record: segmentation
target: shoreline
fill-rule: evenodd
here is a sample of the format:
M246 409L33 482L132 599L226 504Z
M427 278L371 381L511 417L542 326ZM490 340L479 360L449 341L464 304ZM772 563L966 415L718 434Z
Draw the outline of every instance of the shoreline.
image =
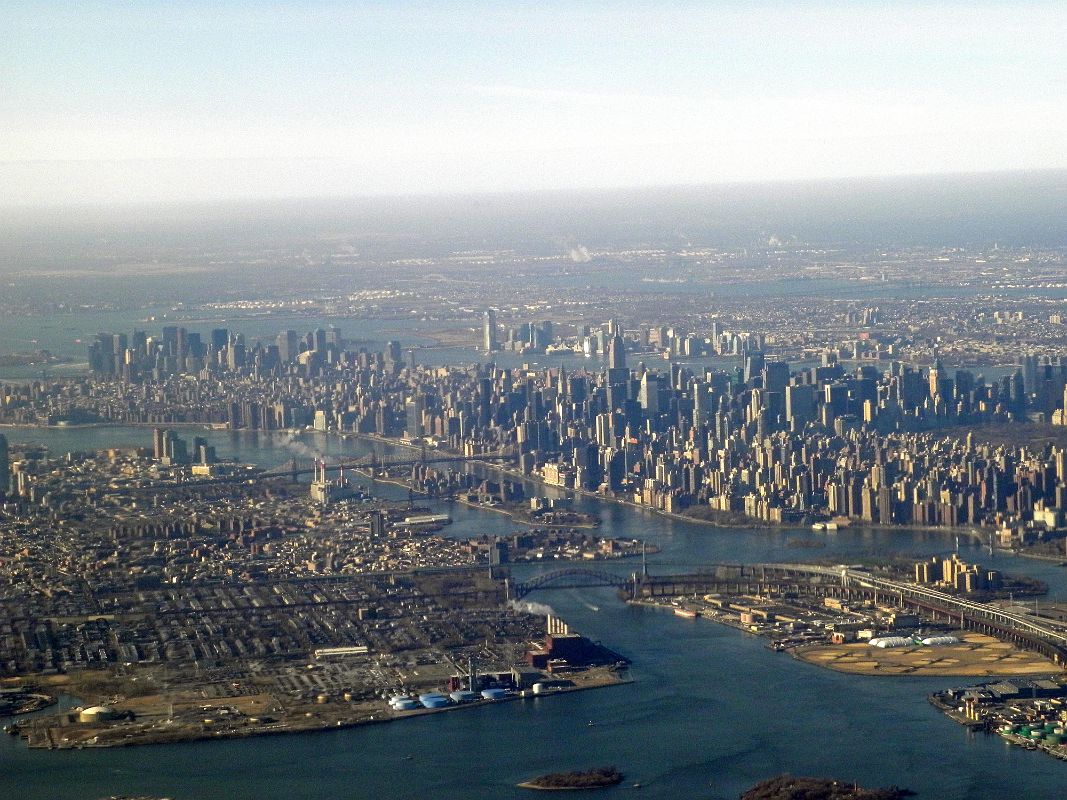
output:
M480 468L530 483L542 488L556 489L565 495L578 496L617 504L665 518L721 529L799 531L812 532L810 526L768 522L752 518L732 521L704 519L679 512L668 512L616 496L548 483L539 476L526 474L495 462L476 459L469 462ZM319 433L344 439L353 438L383 445L421 452L422 448L396 438L353 431L315 431L307 429L230 429L225 424L196 422L160 423L106 421L102 422L57 425L34 423L0 423L0 429L65 430L116 428L126 427L198 429L217 432L246 433L293 436L309 433ZM874 523L844 525L839 530L906 531L941 534L948 536L960 536L981 544L986 542L985 534L976 530L938 526L902 525L885 525ZM370 476L359 470L367 479L389 483L414 492L408 484L391 477ZM434 448L437 452L453 455L460 455L446 448ZM1037 558L1018 551L1004 551L1025 557ZM489 506L486 510L509 513ZM470 508L485 508L467 503ZM585 527L578 524L560 527ZM530 524L516 519L519 524Z
M516 788L539 791L585 791L590 790L605 789L618 786L621 781L616 782L585 786L545 786L539 785L531 781L525 781L516 784Z
M998 548L998 551L1004 553L1019 557L1043 561L1056 564L1062 567L1067 565L1067 555L1059 556L1040 553L1030 553L1025 550L1014 550Z
M145 731L142 738L127 734L124 738L105 742L65 742L58 740L57 732L65 730L67 726L27 726L18 733L25 741L28 749L64 751L86 749L104 750L119 747L132 747L252 738L258 736L320 733L363 726L398 722L403 720L464 709L479 708L522 700L531 700L583 691L616 687L633 683L633 678L623 678L613 668L592 668L593 676L591 681L538 694L516 693L497 699L484 698L473 702L449 705L441 708L423 708L402 712L376 711L368 716L352 719L321 720L306 726L276 722L272 727L247 727L228 729L191 729L164 731ZM305 716L293 716L294 723L306 720ZM122 730L121 726L103 730ZM152 733L163 734L152 737Z
M768 522L756 519L748 519L744 521L721 521L696 517L679 512L668 512L616 496L603 494L597 492L552 484L535 475L526 475L515 469L507 467L495 462L476 460L468 463L476 464L481 468L497 472L519 480L523 480L543 488L552 488L564 493L617 504L666 518L723 529L805 531L815 533L807 526ZM964 536L980 543L984 541L980 532L967 529L958 529L941 526L887 525L867 523L845 526L839 530L855 529L885 531L913 531L949 535ZM344 431L330 431L342 438L351 437L412 450L421 451L420 447L395 439L374 434ZM437 448L438 452L456 454L451 450Z
M793 659L816 667L851 676L881 678L904 678L961 677L1010 679L1015 678L1031 678L1035 676L1053 674L1060 670L1050 661L1046 669L1029 669L1017 671L1006 670L997 672L959 671L931 671L919 665L907 670L881 672L874 669L865 670L840 668L822 660L804 656L805 651L815 652L834 647L844 648L849 646L825 644L800 645L786 650ZM752 630L740 622L719 614L707 614L693 611L667 603L659 603L646 599L632 599L625 601L630 605L653 608L662 611L672 611L675 615L688 619L706 619L749 635L770 640L774 638L770 634ZM962 646L973 644L963 640ZM1019 654L1030 652L1018 650Z
M457 496L449 496L451 500L469 508L490 511L506 515L515 523L535 528L563 530L571 529L596 530L601 524L599 517L593 522L579 522L567 524L542 522L537 520L524 518L519 511L503 507L474 503Z
M102 421L101 422L50 424L46 423L20 423L0 422L0 428L9 429L52 430L62 431L67 430L81 430L130 427L137 428L166 428L196 429L214 431L225 431L232 430L222 423L184 422L169 422L165 423L149 422ZM288 433L290 429L278 429L270 431L254 431L258 433ZM254 432L249 429L232 429L235 432Z

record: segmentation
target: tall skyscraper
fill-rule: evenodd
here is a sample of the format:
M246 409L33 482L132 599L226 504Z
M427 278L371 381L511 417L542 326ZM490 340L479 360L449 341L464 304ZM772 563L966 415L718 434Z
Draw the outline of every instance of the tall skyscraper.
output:
M621 369L626 367L626 359L625 342L620 334L617 331L608 342L608 365L609 369Z
M153 458L156 460L162 459L166 454L166 438L168 431L161 428L155 428L153 431Z
M398 366L400 365L402 358L401 345L399 341L391 340L386 343L384 354L384 358L387 365Z
M7 439L4 435L0 434L0 497L4 496L9 492L10 482L10 467L8 445Z
M788 385L785 389L785 407L787 420L793 425L795 430L801 430L806 423L814 420L815 408L815 387L809 384L804 385Z
M291 330L287 330L278 335L276 341L279 353L279 360L283 363L288 363L295 359L299 352L299 340L296 331Z
M784 393L789 382L790 376L790 370L788 362L778 361L766 362L763 371L763 381L764 387L768 392Z
M765 358L763 353L759 351L749 352L744 361L744 374L743 378L746 384L753 380L754 377L761 376L765 365Z
M483 347L487 353L495 352L498 348L496 325L495 312L491 310L487 310L484 314L483 319Z
M177 353L178 333L178 326L164 326L162 329L162 341L165 355L174 355Z
M659 413L660 409L659 396L659 378L648 371L642 376L638 400L641 407L648 416L653 416Z
M944 375L944 369L940 359L938 358L930 369L928 375L928 381L929 393L931 397L938 397L940 394L940 381Z

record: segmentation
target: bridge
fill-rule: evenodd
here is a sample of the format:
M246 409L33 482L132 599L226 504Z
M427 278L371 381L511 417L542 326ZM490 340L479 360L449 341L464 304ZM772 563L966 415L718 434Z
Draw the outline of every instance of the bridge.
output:
M143 495L178 489L193 490L231 484L242 484L261 480L290 476L294 481L298 476L315 474L317 466L298 467L294 458L289 465L231 475L195 478L176 483L169 481L157 481L148 485L113 488L109 487L102 492L108 496L122 496ZM424 447L418 456L381 459L375 453L359 458L342 460L334 464L325 464L326 472L338 472L345 469L369 472L373 475L382 470L398 467L408 467L418 464L508 462L515 460L517 456L509 450L467 456L436 451L431 453Z
M634 576L621 576L607 571L578 567L572 567L541 574L523 582L511 583L510 579L506 579L506 593L509 600L520 600L534 590L597 587L613 587L633 590Z
M453 454L438 454L428 455L425 451L418 456L381 459L374 454L358 458L341 460L333 464L326 464L324 468L328 472L339 472L344 469L375 472L400 467L409 467L419 464L502 462L515 461L515 455L509 452L487 453L468 456ZM293 465L275 467L260 473L260 477L265 478L288 476L295 477L314 474L317 468L313 465L308 467L295 467L295 459Z
M1067 664L1067 626L1055 622L1003 610L999 607L950 594L924 585L878 577L869 572L844 566L828 567L800 564L769 563L753 565L712 565L695 574L644 577L633 585L633 597L670 596L698 592L711 593L768 595L793 593L848 598L858 597L916 609L936 618L941 617L963 628L986 633L1042 654L1061 666Z

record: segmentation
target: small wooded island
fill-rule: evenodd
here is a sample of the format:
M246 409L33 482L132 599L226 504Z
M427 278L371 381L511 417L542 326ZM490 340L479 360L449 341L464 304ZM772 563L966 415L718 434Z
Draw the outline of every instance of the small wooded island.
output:
M518 784L522 788L541 790L575 790L605 788L619 784L623 779L622 773L614 767L599 767L588 770L554 773L546 774Z
M909 790L896 787L865 789L853 783L824 778L796 777L789 775L782 775L759 783L742 794L740 800L901 800L914 794Z

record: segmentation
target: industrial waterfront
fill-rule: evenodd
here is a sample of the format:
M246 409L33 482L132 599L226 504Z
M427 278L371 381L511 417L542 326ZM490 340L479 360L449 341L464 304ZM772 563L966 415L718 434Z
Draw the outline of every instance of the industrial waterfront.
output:
M137 750L34 752L4 736L0 792L27 798L60 798L148 792L180 798L246 798L344 796L408 797L431 787L442 797L520 797L514 784L529 774L580 767L589 762L617 763L653 797L733 797L757 779L783 771L832 774L872 784L902 784L946 798L1001 797L1028 791L1034 797L1062 777L1063 764L1007 744L1001 738L967 732L929 706L924 696L945 686L945 678L871 678L838 674L768 651L764 641L727 628L617 603L611 588L534 592L528 600L548 604L576 628L633 658L633 684L610 692L581 692L562 698L498 705L362 729L153 748L153 770L146 771ZM714 528L655 515L630 507L580 497L574 507L601 515L603 535L644 537L663 550L649 559L649 571L684 571L686 564L789 561L786 544L797 531ZM299 436L208 432L220 455L272 467L296 454L362 455L370 445L313 434ZM850 529L827 535L820 556L850 561L874 552L921 557L950 551L955 543L949 535L929 532ZM6 429L10 441L39 441L56 452L145 443L147 428ZM501 515L449 503L447 537L508 532L515 523ZM997 556L998 569L1037 577L1049 585L1049 600L1067 600L1067 572L1054 564ZM380 485L376 494L406 497L402 488ZM963 557L983 558L977 547L962 545Z

